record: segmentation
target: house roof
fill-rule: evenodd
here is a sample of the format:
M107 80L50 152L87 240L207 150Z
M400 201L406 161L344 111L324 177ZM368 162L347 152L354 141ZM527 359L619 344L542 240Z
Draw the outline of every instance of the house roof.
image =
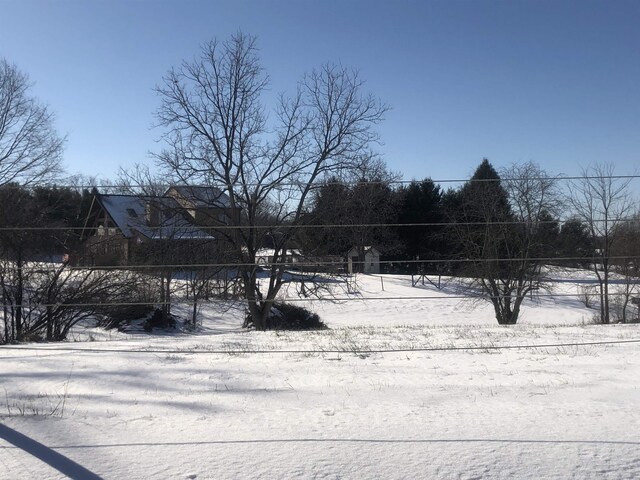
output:
M212 239L213 237L190 222L183 214L184 209L180 206L176 200L170 197L159 197L128 195L105 195L101 194L96 197L102 206L125 237L130 238L137 232L151 239ZM149 225L147 218L147 204L156 209L159 216L156 226Z
M228 195L218 188L213 186L196 186L180 185L178 186L171 186L169 190L174 189L180 196L189 201L196 207L206 207L229 208L232 206Z
M256 251L256 257L273 257L275 254L275 249L269 248L263 248ZM302 252L298 249L287 249L283 250L278 250L280 255L302 256Z
M363 248L362 246L363 252L365 254L370 252L373 254L380 254L379 250L376 247L372 246L364 246ZM354 246L349 250L348 254L349 254L354 251L359 254L359 247L355 246Z

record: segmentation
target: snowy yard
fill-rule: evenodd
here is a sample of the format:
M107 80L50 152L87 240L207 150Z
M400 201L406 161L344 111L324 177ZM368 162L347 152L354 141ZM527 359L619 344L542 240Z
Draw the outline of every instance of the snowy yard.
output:
M518 326L498 327L489 305L462 300L456 283L445 281L442 291L430 286L412 288L410 278L398 276L360 276L354 300L338 303L308 302L331 329L317 332L246 332L241 329L242 308L211 304L203 308L203 329L195 334L153 335L77 330L75 342L0 348L2 388L0 439L0 478L92 478L259 478L616 478L640 477L640 391L640 332L640 325L591 325L592 313L574 296L543 297L527 300ZM566 295L579 292L581 278L566 277L555 285L555 293Z

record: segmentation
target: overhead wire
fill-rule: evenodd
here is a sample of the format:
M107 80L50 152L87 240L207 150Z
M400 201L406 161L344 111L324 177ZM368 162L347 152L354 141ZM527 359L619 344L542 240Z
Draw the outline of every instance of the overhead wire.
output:
M367 223L330 223L326 224L318 223L275 224L253 225L230 225L226 224L214 225L193 225L200 230L218 230L222 231L239 229L252 230L263 230L310 229L361 228L375 228L379 227L392 228L437 227L487 226L530 225L560 225L569 221L577 220L573 215L563 219L534 221L520 220L496 221L472 221L422 222L407 223L395 222ZM0 231L84 231L91 231L96 230L101 226L33 226L18 225L14 226L1 226ZM638 216L630 216L616 219L591 219L589 223L598 224L609 222L623 223L630 222L640 222ZM152 226L144 225L144 228L152 231L173 228L169 222L163 225ZM163 239L180 239L180 228L176 228L177 232L173 236L168 235ZM135 229L135 224L131 224L130 227ZM104 237L110 237L105 233Z
M245 267L249 268L256 267L266 270L272 267L285 268L295 275L306 276L314 275L321 276L325 275L344 276L345 272L317 272L298 269L308 267L330 267L343 266L347 263L347 259L335 260L309 260L281 261L274 262L269 260L261 261L266 256L259 254L255 256L260 260L253 262L172 263L151 263L147 264L139 263L104 265L100 264L92 265L82 265L68 264L63 267L69 271L132 270L175 269L197 269L218 268L223 270L228 267L239 268ZM578 264L583 263L597 263L602 257L564 257L555 257L473 258L407 259L400 258L379 260L380 265L436 265L478 263L535 262L533 263L547 262L551 266L559 268L572 268L572 265L562 265L562 263ZM22 268L26 271L43 272L49 270L56 270L64 266L62 261L48 261L42 260L24 264ZM605 257L610 261L632 261L640 259L640 255L614 255ZM438 275L438 271L423 272L430 275ZM338 255L320 255L318 257L335 257ZM442 276L454 276L442 273ZM291 256L290 252L282 255ZM357 261L359 266L364 261Z
M190 349L140 349L136 350L130 349L83 347L78 348L54 346L36 346L8 345L0 347L0 351L22 350L46 352L51 351L59 351L75 353L121 353L144 354L183 354L188 355L192 354L199 355L204 354L229 355L266 354L352 354L358 355L402 353L433 352L460 351L485 351L529 349L561 348L591 346L615 345L640 343L640 339L635 339L594 341L584 342L566 342L519 345L515 344L503 345L478 345L433 347L429 346L419 346L408 348L386 348L382 349L370 348L360 348L347 346L343 349L330 348L326 349Z
M378 302L383 301L396 301L418 300L422 301L445 300L483 300L513 298L517 295L496 295L476 293L471 292L467 294L437 295L428 296L408 295L365 297L358 292L348 296L319 296L311 295L307 298L293 297L279 297L267 300L253 299L242 299L242 303L278 303L282 302L293 303L309 303L318 302L341 303L355 301L363 302L368 301ZM40 302L16 304L4 304L0 303L0 307L45 308L79 308L100 306L104 307L115 306L139 306L190 305L203 300L200 298L196 300L190 299L167 301L157 301L153 300L130 302ZM520 295L525 298L535 299L548 298L584 298L585 292L573 293L528 293ZM234 304L240 301L236 299L214 298L214 302L220 304L229 303ZM626 296L626 292L608 292L605 296L612 297ZM598 292L592 295L599 295Z
M509 182L520 180L523 178L504 176L499 179L467 178L451 178L433 179L429 177L408 180L400 179L374 179L334 180L320 181L310 188L319 188L329 185L356 185L360 184L371 185L381 184L386 185L408 185L428 181L435 184L486 183L492 183L500 181ZM65 188L81 190L100 189L110 189L115 191L124 192L136 190L142 191L147 187L143 185L113 184L106 183L102 184L87 184L59 183L52 182L31 188L36 189L40 187L46 187ZM629 180L640 178L640 174L623 174L619 175L580 175L532 176L526 178L533 181L567 181L590 180ZM215 182L215 184L191 184L186 186L191 188L210 187L214 186L223 189L227 187L221 182ZM281 187L306 187L308 182L288 182L278 182ZM251 182L244 182L243 185L249 187L260 187L263 183ZM165 190L172 186L183 186L179 183L168 183L161 186ZM24 188L23 186L16 184L3 185L2 188Z

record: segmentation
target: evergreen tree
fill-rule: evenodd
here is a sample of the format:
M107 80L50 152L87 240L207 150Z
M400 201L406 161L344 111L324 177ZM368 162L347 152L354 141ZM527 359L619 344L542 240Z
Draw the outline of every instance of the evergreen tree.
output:
M557 255L561 258L567 259L560 262L562 265L577 267L588 267L590 263L593 252L593 243L587 226L577 218L571 218L564 222L561 227L558 235L557 244Z
M319 188L314 199L312 210L305 215L305 223L314 227L302 229L297 238L307 253L319 255L329 254L334 255L343 255L352 247L363 247L372 245L385 252L394 252L397 242L394 231L387 224L395 222L397 212L395 195L387 180L379 178L365 180L349 185L333 178ZM327 227L315 227L315 225Z
M558 229L553 227L551 212L554 206L553 183L537 165L530 163L515 165L507 173L508 181L502 182L500 176L490 163L485 158L469 182L464 185L457 196L452 196L452 204L455 208L453 219L464 272L481 294L493 304L498 324L516 324L525 295L531 291L543 287L541 272L542 263L539 258L547 253Z
M435 184L431 179L427 178L419 182L414 180L408 185L398 190L399 202L398 223L403 225L397 228L397 234L401 244L403 258L412 260L430 260L442 258L444 253L443 229L442 224L445 218L442 205L443 193L439 185ZM424 265L424 269L435 269L435 264ZM414 263L412 271L418 270L422 265Z

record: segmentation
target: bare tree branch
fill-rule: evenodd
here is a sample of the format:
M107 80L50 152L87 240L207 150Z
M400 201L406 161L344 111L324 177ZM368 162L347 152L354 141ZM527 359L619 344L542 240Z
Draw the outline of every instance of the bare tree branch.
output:
M611 257L621 237L622 230L619 228L635 207L628 188L631 178L619 178L614 175L614 165L610 163L592 165L583 169L581 178L570 183L568 200L573 207L578 218L587 225L594 247L592 262L592 268L597 277L600 294L600 319L602 323L610 323L610 307L609 296L610 276L612 269Z
M338 65L328 64L304 77L292 98L281 96L273 120L269 123L261 98L270 81L259 61L255 38L240 33L223 42L212 41L203 45L199 57L169 71L156 90L162 102L156 114L159 126L164 128L163 140L168 148L155 155L159 165L182 181L216 186L225 190L231 201L231 224L242 228L218 233L232 243L238 262L255 265L256 254L268 234L277 241L266 296L258 292L258 270L254 267L244 267L241 272L250 313L257 328L263 328L276 295L281 287L284 268L283 255L302 216L312 188L323 179L335 173L350 171L362 162L371 145L378 137L373 128L381 119L388 108L371 95L362 95L363 83L356 72ZM259 228L267 219L278 227L275 232Z
M0 59L0 186L13 182L25 185L31 185L53 180L61 171L60 163L66 138L58 136L53 126L54 116L47 108L29 95L30 83L27 75L19 71L15 65L9 64L5 59Z

